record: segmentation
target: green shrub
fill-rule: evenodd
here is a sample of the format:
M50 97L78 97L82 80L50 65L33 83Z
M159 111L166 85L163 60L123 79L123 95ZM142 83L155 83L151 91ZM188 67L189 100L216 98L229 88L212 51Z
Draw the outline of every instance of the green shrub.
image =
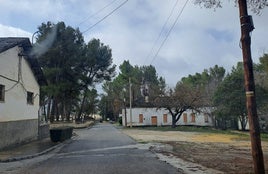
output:
M121 118L120 116L118 121L121 126L122 124L122 116Z

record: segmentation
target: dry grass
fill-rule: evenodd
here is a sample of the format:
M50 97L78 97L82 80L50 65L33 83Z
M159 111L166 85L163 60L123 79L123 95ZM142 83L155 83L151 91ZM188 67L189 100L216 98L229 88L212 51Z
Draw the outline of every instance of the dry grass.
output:
M90 126L94 124L94 123L93 121L89 121L87 122L78 124L74 123L60 122L56 123L52 123L50 124L50 128L66 127L73 127L74 129L85 128Z
M248 135L238 134L240 133L228 134L221 133L199 132L193 132L171 131L157 131L142 129L123 129L122 132L128 135L138 141L143 142L160 142L168 145L174 147L170 152L165 149L152 149L152 150L166 154L171 154L180 158L184 160L203 165L203 166L221 171L225 173L253 173L252 159L251 152L251 143L249 139ZM266 172L268 172L268 141L262 141L262 146L263 150L266 169Z

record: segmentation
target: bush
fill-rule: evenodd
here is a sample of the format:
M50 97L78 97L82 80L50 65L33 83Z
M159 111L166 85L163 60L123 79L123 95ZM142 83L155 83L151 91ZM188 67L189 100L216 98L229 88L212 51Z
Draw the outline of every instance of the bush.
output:
M120 116L118 121L121 126L122 124L122 116L121 118Z

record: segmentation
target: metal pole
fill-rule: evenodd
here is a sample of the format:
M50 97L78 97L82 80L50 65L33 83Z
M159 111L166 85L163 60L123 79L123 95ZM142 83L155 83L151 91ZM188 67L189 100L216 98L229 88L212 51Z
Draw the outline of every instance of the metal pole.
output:
M126 99L124 97L124 112L125 124L126 128L127 126L127 119L126 106Z
M124 86L123 90L124 98L123 100L124 104L124 120L125 118L124 122L126 128L127 126L127 117L126 104L126 89Z
M132 129L132 88L131 79L129 76L129 89L130 103L130 126Z
M259 120L258 118L256 106L255 87L253 71L253 66L251 54L251 47L250 49L251 42L250 33L254 28L251 16L248 16L247 7L247 0L238 0L240 16L241 32L241 39L243 59L244 73L245 82L246 96L246 104L248 113L249 121L250 132L251 142L252 154L255 174L265 174L263 155L261 144L260 133Z

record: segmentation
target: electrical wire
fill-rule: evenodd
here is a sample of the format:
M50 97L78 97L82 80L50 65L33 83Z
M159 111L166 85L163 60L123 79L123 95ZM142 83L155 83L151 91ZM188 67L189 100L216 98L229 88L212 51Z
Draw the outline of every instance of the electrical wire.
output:
M158 55L161 49L166 41L170 34L177 22L179 18L184 10L186 6L189 1L190 0L187 0L184 4L183 8L181 10L178 14L173 24L167 34L165 38L162 42L156 53L153 58L150 64L151 65Z
M157 38L153 44L153 45L150 51L145 60L146 62L147 58L148 60L153 51L156 45L162 34L163 33L166 26L168 22L174 11L175 7L176 7L179 0L176 0L176 1L169 15L161 29L161 30Z
M11 90L20 83L18 82L16 83L8 89L4 90L4 92L7 92Z
M5 92L5 93L10 91L18 85L21 85L22 88L24 93L26 96L27 99L27 93L28 91L25 86L23 81L22 70L22 56L19 56L18 67L18 80L15 80L10 78L3 75L0 75L0 77L1 77L5 79L16 83L14 84L9 88L3 91ZM39 95L37 92L33 98L34 99Z
M94 24L87 28L85 31L81 32L83 35L85 33L97 25L111 15L125 4L129 1L127 0L126 0L123 2L117 7L113 10L98 21Z
M89 16L79 23L78 26L82 25L84 23L90 19L91 18L95 16L111 5L117 1L119 0L114 0L102 8L100 9L95 13Z
M10 81L15 82L19 82L16 80L14 80L3 75L0 75L0 77L1 77Z

